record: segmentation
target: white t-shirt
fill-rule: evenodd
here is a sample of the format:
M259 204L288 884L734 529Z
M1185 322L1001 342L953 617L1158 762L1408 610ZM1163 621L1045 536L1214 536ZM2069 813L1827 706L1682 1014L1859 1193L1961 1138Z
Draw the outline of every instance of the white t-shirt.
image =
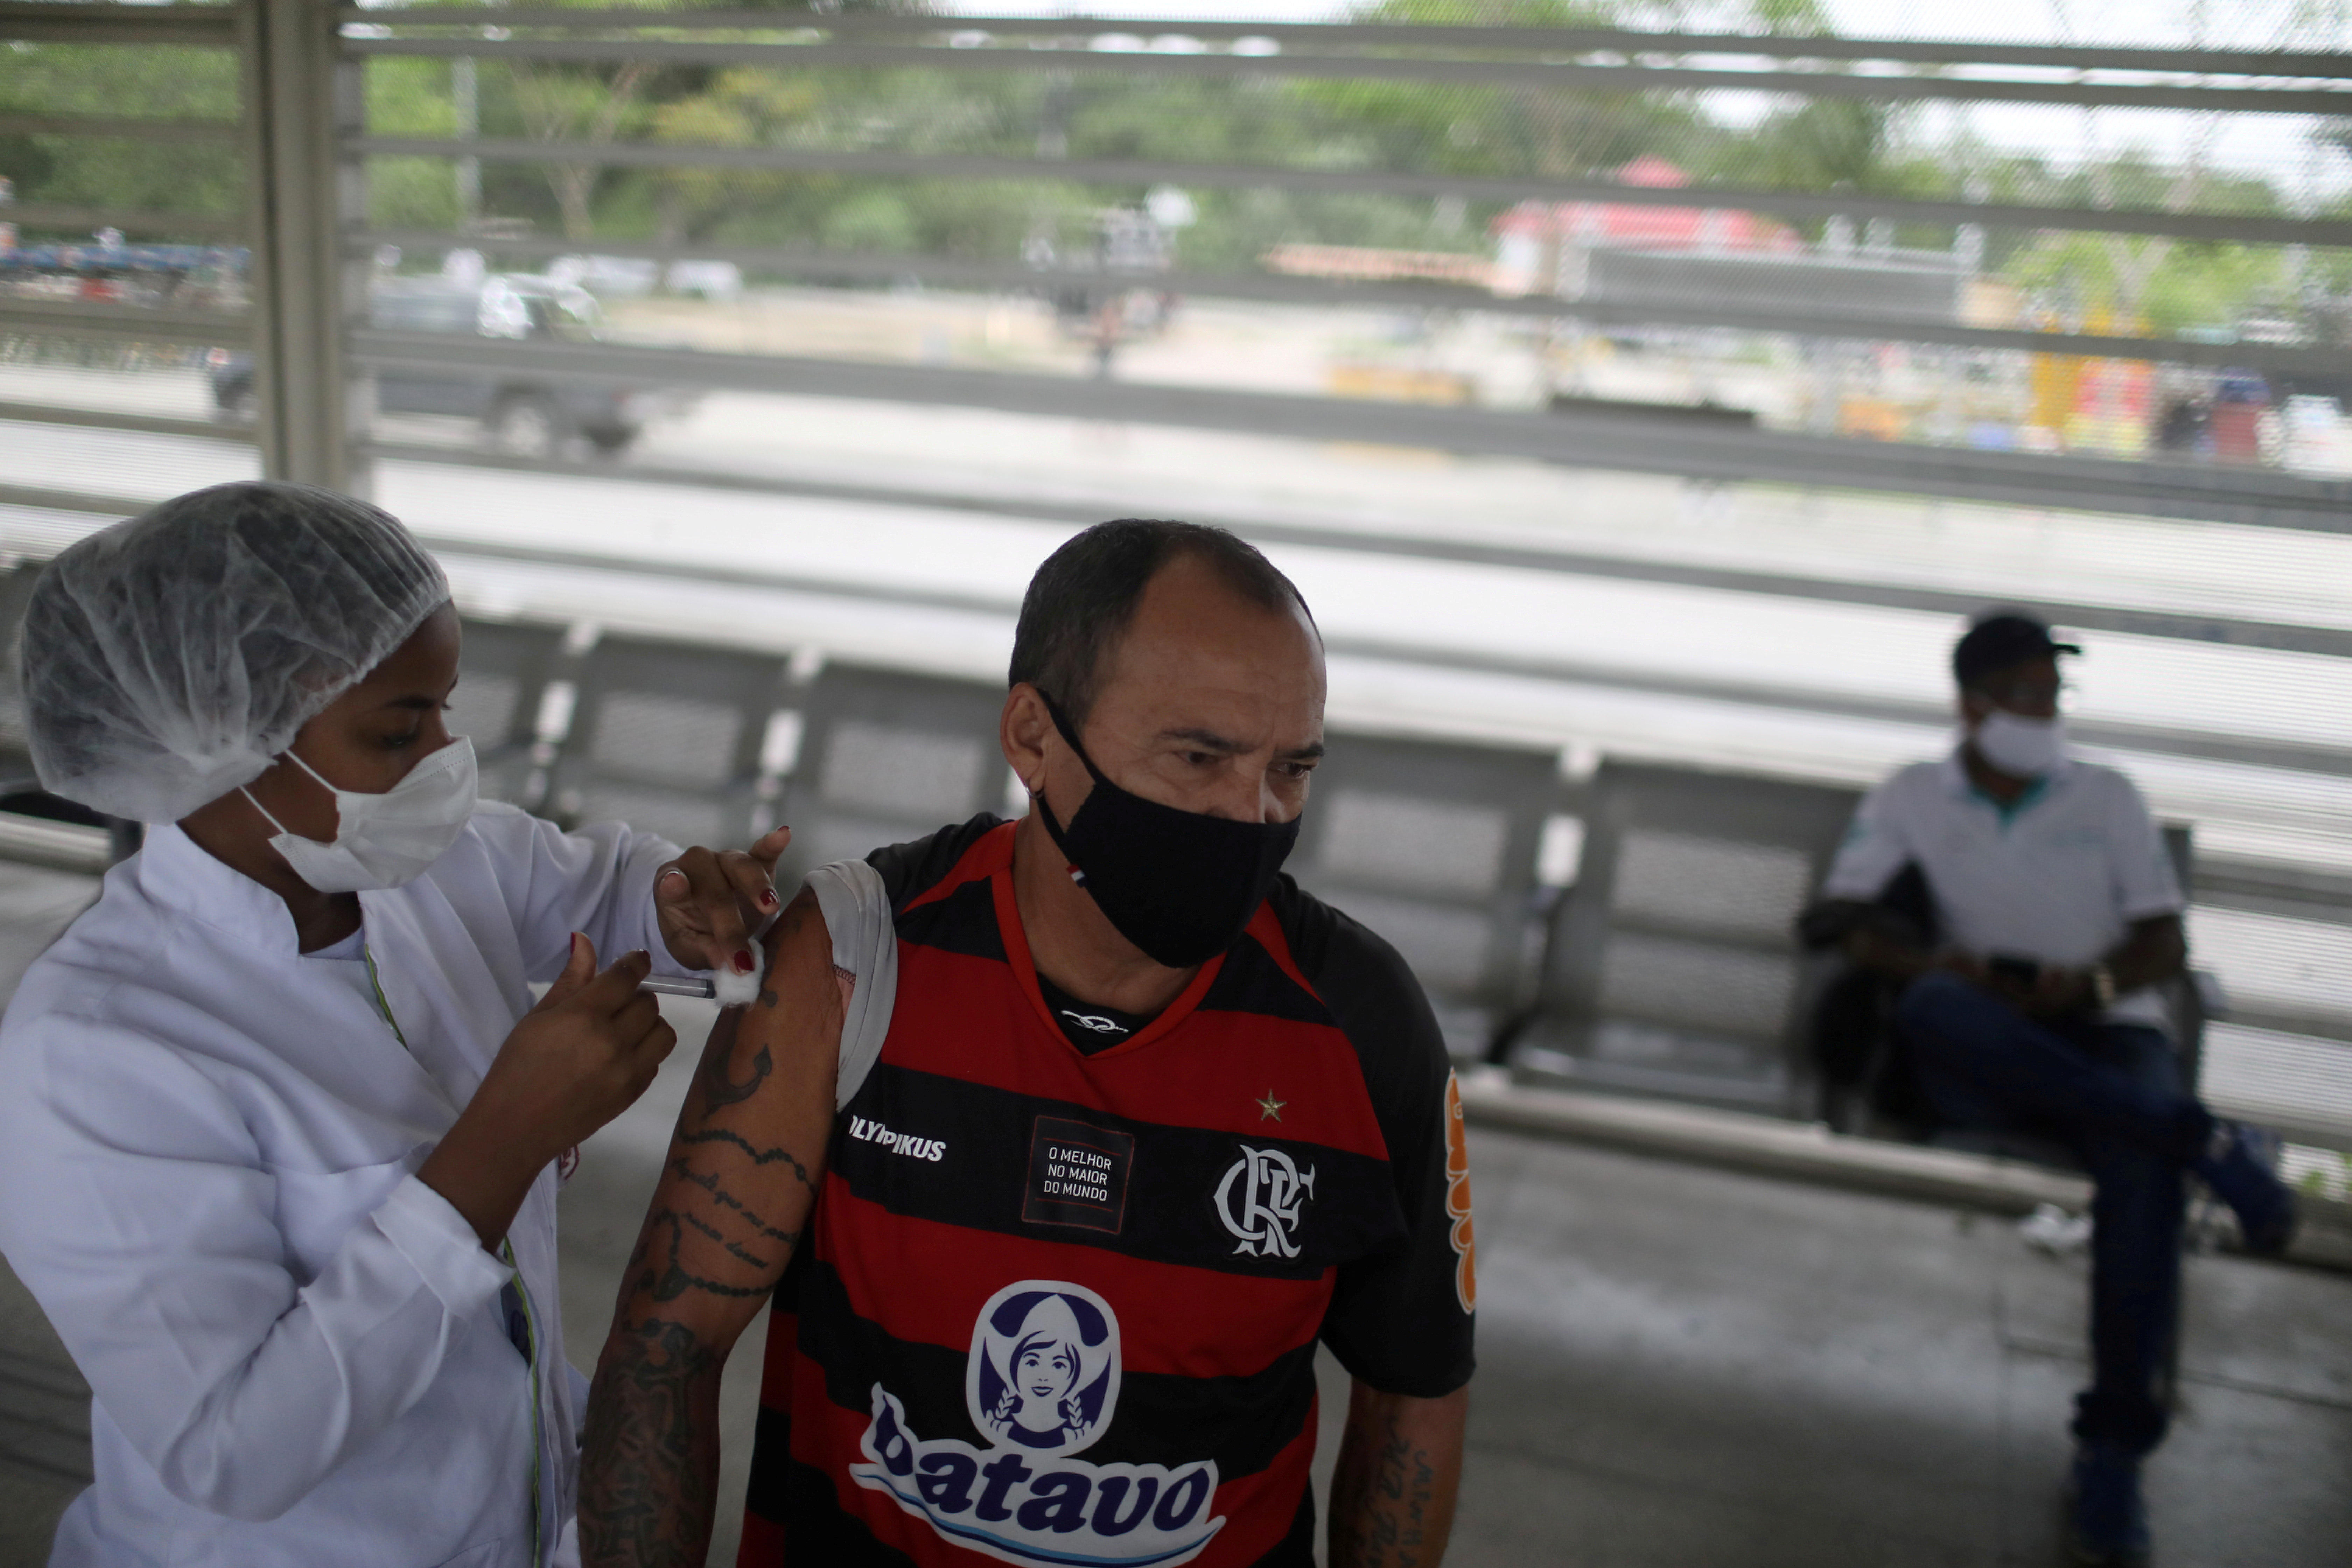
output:
M2133 783L2116 769L2071 760L2007 808L1976 790L1958 754L1902 769L1865 796L1822 889L1826 898L1868 900L1877 898L1907 864L1917 864L1932 896L1942 939L1979 956L2003 953L2070 967L2092 965L2123 941L2132 921L2181 911L2185 902L2158 826ZM2105 1021L2166 1026L2162 999L2151 986L2118 998Z

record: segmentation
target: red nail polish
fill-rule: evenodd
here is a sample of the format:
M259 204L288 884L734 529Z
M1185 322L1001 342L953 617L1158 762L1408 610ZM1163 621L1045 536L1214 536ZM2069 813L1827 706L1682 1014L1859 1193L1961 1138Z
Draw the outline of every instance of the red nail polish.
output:
M756 965L753 957L748 949L740 950L733 955L732 965L738 973L751 973Z
M772 891L763 891L760 899L761 906L765 909L772 910L778 907L779 901L776 894Z

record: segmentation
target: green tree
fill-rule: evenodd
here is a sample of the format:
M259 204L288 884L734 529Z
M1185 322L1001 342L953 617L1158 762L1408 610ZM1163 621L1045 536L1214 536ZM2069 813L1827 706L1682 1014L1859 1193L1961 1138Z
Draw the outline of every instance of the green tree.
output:
M0 137L0 175L12 179L18 201L192 215L226 216L244 208L247 176L236 142L133 140L115 137L36 133ZM18 42L0 45L0 111L192 119L233 122L239 114L240 79L236 56L226 50L178 46L76 45Z

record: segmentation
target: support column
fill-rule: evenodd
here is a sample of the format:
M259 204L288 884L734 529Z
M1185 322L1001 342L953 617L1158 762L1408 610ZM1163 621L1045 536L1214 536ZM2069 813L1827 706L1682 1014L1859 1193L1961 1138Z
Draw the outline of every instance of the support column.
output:
M347 226L364 219L364 172L341 158L340 149L362 119L358 67L340 58L329 0L243 0L247 125L252 213L252 312L259 446L266 476L363 493L366 477L352 458L353 420L364 400L352 396L343 338L353 308L365 300L366 264L346 260L342 237Z

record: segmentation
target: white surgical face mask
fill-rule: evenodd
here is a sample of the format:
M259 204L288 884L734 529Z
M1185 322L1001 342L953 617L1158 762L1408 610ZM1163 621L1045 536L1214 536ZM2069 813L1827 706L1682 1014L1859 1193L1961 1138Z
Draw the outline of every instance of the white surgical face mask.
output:
M2004 773L2021 778L2040 778L2055 771L2065 758L2064 723L2059 719L2032 719L1996 707L1979 725L1971 737L1978 752L1987 763Z
M321 893L354 892L398 888L416 879L453 846L474 812L478 786L476 755L469 739L459 737L419 761L391 790L378 795L338 789L291 751L283 753L333 795L339 816L337 835L331 844L291 834L247 791L247 796L278 832L270 842L302 880Z

